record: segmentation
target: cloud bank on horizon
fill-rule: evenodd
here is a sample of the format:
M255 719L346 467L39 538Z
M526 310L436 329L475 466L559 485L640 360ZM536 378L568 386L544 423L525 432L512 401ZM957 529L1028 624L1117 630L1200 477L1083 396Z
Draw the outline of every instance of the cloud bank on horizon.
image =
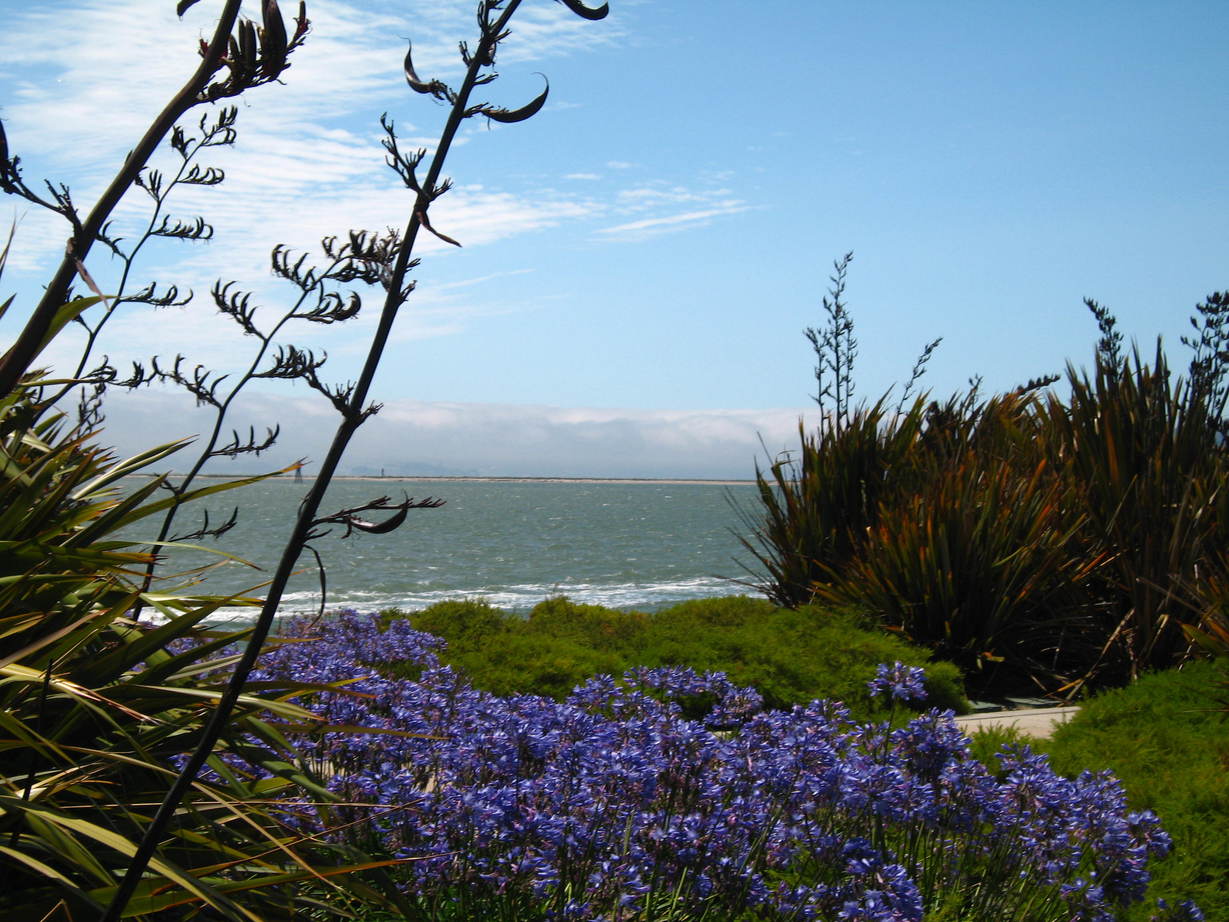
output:
M796 444L799 421L807 414L797 409L683 411L446 403L392 400L364 425L343 462L341 473L353 475L707 479L749 480ZM332 416L325 402L312 396L279 396L253 393L231 423L243 438L251 425L258 435L274 424L282 427L276 447L258 458L212 462L206 472L239 474L273 471L303 459L305 473L311 474L329 446ZM100 440L122 458L149 447L151 437L162 443L196 435L212 420L180 395L168 391L118 395L109 405ZM185 467L172 457L166 465L173 470ZM195 459L188 447L184 458Z
M551 82L548 106L524 125L470 124L448 162L456 187L432 210L433 222L465 248L425 240L417 284L376 387L386 444L420 445L405 462L501 473L553 473L555 463L603 476L602 462L666 476L749 476L761 431L774 450L791 440L799 410L808 400L811 358L801 330L817 323L833 257L854 250L848 294L860 343L858 394L873 399L905 376L923 343L944 336L924 383L944 396L979 374L995 390L1089 359L1096 333L1081 299L1097 297L1145 347L1161 332L1174 358L1192 304L1228 283L1224 151L1229 144L1229 64L1217 42L1229 26L1229 4L1206 2L919 6L901 0L859 8L715 0L702 6L613 0L609 19L587 24L549 0L525 0L490 92L494 103L516 104ZM389 112L407 148L432 147L444 109L406 90L400 62L411 39L418 71L447 79L458 74L457 41L473 38L473 0L317 0L308 4L314 30L283 81L243 97L237 144L206 161L227 171L221 188L188 190L171 201L176 218L203 214L218 230L209 244L151 246L141 276L198 293L192 306L155 315L136 308L116 318L99 348L117 364L176 355L224 371L242 362L248 343L214 311L208 291L219 278L233 279L272 315L288 295L267 270L273 244L316 253L321 236L403 225L409 196L383 164L378 115ZM217 4L202 1L177 20L172 0L0 0L0 116L29 181L63 181L87 204L188 69ZM0 329L3 344L62 250L66 231L47 215L0 200L18 227L3 286L19 296ZM290 341L329 352L332 380L351 378L375 316L371 306L345 329L299 331ZM127 197L116 222L130 239L149 217L141 194ZM96 253L90 269L105 289L118 283L115 265ZM58 368L71 362L80 343L66 337L46 355ZM476 436L479 419L499 438Z

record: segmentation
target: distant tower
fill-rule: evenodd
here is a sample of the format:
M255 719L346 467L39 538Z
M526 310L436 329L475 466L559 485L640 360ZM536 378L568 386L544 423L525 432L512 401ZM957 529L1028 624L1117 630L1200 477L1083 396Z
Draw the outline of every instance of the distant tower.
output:
M294 483L303 483L303 478L301 465L300 467L296 467L295 472Z

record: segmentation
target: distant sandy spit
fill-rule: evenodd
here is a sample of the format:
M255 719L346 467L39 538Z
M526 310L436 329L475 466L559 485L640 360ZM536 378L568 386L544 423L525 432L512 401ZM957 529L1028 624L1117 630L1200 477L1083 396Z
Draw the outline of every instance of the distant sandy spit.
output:
M446 483L453 482L530 484L537 483L553 484L688 485L738 486L754 485L755 481L728 479L642 478L535 477L459 476L434 475L430 476L419 476L335 475L332 480L345 481L387 483ZM197 476L218 479L229 479L232 475L202 474ZM293 480L292 475L278 475L275 479ZM313 475L304 475L303 482L316 479ZM248 476L236 473L235 477Z

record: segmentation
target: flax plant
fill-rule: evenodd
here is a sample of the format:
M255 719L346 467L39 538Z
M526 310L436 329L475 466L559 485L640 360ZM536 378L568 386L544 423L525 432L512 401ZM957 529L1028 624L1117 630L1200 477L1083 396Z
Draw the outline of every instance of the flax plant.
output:
M828 293L822 298L825 325L804 330L814 353L815 400L820 416L815 431L809 434L799 420L799 450L780 454L764 472L757 463L756 481L759 506L755 512L735 506L751 537L739 539L760 566L760 579L745 581L782 607L796 608L810 603L818 586L831 580L855 554L864 531L875 524L882 498L893 491L911 489L913 457L924 421L924 399L911 396L940 340L927 344L920 353L894 411L888 409L888 393L870 406L854 404L857 345L852 315L845 298L849 265L854 257L852 251L834 262Z
M323 525L332 521L353 524L355 516L328 517L319 515L323 497L354 433L379 407L367 404L369 391L399 311L414 287L406 274L418 262L411 257L419 234L423 229L452 244L458 243L433 227L429 216L430 206L451 188L451 182L443 177L443 167L455 137L466 119L481 117L504 123L517 123L535 115L545 103L549 87L521 108L509 109L482 102L470 102L474 91L491 83L496 77L492 70L499 44L508 36L511 19L521 0L480 0L477 15L480 37L472 51L464 42L459 48L467 71L456 90L438 80L419 78L408 50L403 64L410 90L448 103L449 115L424 176L420 179L416 170L427 155L423 150L407 155L399 149L393 122L383 117L388 164L414 195L410 216L393 252L385 287L386 298L357 382L329 392L341 419L314 484L303 501L247 643L235 666L230 680L195 749L155 813L103 922L116 922L138 885L147 865L182 800L206 762L240 696L276 618L283 592L300 556ZM596 20L607 16L608 6L589 7L577 0L560 0L568 9L585 19ZM408 505L397 513L403 518Z
M1177 591L1185 613L1182 628L1187 637L1196 647L1212 657L1229 657L1229 546L1222 540L1218 546L1211 548L1208 557L1200 563L1192 578L1180 584ZM1229 522L1229 490L1222 487L1216 494L1213 510L1221 529ZM1229 709L1229 700L1224 705Z
M756 468L757 494L760 506L755 513L739 510L752 536L739 539L763 569L763 577L749 583L781 607L794 608L811 603L819 587L833 580L855 556L867 529L876 526L885 494L907 490L913 481L913 461L922 429L924 403L918 398L905 414L891 416L882 398L872 406L855 409L842 427L828 427L809 433L799 424L799 449L775 459L766 471Z
M139 258L150 242L159 238L187 242L205 241L213 236L213 228L201 216L189 221L170 218L167 206L171 194L182 186L215 187L223 182L226 174L218 167L201 165L200 159L205 151L234 144L237 108L231 106L200 116L195 135L176 125L171 130L169 144L178 157L174 168L166 173L143 166L131 181L153 201L143 229L130 244L112 235L109 224L104 224L98 240L120 264L120 271L108 295L95 291L104 309L98 312L85 312L73 318L86 334L75 369L60 389L46 399L56 404L76 387L82 387L77 423L84 428L102 423L102 399L107 387L118 383L116 371L105 358L91 370L89 362L107 324L123 306L141 304L156 308L183 307L192 301L193 292L182 293L174 283L160 289L154 281L134 292L132 288ZM99 288L93 279L84 274L84 261L77 272L91 289ZM134 387L143 380L138 368L127 384ZM87 385L77 384L85 378Z
M118 536L165 511L172 500L161 493L159 476L128 492L117 487L122 478L149 470L183 446L176 442L118 461L55 412L40 413L32 396L21 391L0 401L0 730L0 909L8 919L76 918L103 911L148 822L148 809L161 798L223 692L211 676L234 660L221 649L243 639L248 632L214 635L200 625L221 606L251 603L239 597L198 597L172 579L143 591L141 573L150 556L137 539ZM352 865L352 848L319 847L285 824L277 798L316 799L325 792L294 768L284 736L267 722L271 714L290 724L316 723L312 714L278 697L306 690L300 682L278 682L256 695L246 692L222 728L218 751L241 751L258 772L230 770L214 752L209 777L193 784L129 908L132 916L205 904L226 919L293 917L297 898L284 888L298 879L321 878ZM188 502L248 484L251 479L211 485L181 498ZM159 615L159 627L134 621L130 612L139 602Z
M198 106L237 96L256 87L276 81L289 65L288 57L303 40L309 26L302 2L293 34L288 34L276 0L262 0L262 27L238 18L241 0L226 0L210 40L200 44L201 63L148 127L91 210L83 217L75 205L67 187L47 182L47 198L25 182L20 169L20 157L10 155L7 138L0 126L0 191L18 196L62 216L74 230L60 263L13 345L0 358L0 394L11 394L49 340L60 328L64 305L70 302L70 289L78 277L90 284L84 264L95 243L115 244L108 232L108 221L126 192L135 184L155 151L187 113ZM161 226L169 236L191 235L193 225L165 221ZM180 0L176 8L180 16L199 0Z
M888 496L854 557L838 575L815 590L818 600L868 609L885 626L963 666L969 686L983 693L992 686L1050 691L1084 674L1082 667L1097 651L1091 643L1085 584L1103 561L1085 556L1076 536L1082 521L1074 504L1071 484L1055 473L1040 451L1034 396L1016 393L974 404L968 397L930 408L914 459L917 489Z
M822 360L819 397L837 400L836 413L823 412L814 433L800 429L800 447L757 474L760 510L744 517L754 538L744 543L762 569L756 586L781 605L796 607L813 600L855 608L963 666L969 686L985 694L1037 693L1076 695L1090 682L1111 684L1132 679L1146 669L1176 665L1192 652L1191 638L1213 644L1222 632L1225 530L1228 520L1225 412L1229 396L1229 296L1215 292L1195 308L1189 375L1173 380L1160 343L1150 366L1135 349L1126 357L1116 319L1106 307L1087 300L1100 332L1092 376L1068 366L1066 397L1047 389L1060 378L1048 374L1006 394L983 401L975 378L967 392L942 403L920 399L888 416L882 401L850 411L843 404L854 389L834 383L852 372L853 325L843 304L844 264L838 262L825 332L806 331ZM933 344L916 365L911 388Z
M122 875L148 827L150 808L162 798L224 692L212 676L234 660L217 652L248 633L213 636L200 625L221 606L252 604L251 598L197 596L181 581L141 577L155 557L126 531L184 504L252 483L250 477L157 499L165 478L154 477L126 494L117 487L121 478L143 473L183 447L182 442L159 446L120 462L98 447L91 399L73 427L55 405L78 384L97 389L115 381L108 363L86 372L98 333L121 303L179 304L176 288L126 293L135 256L152 236L199 241L211 233L204 220L178 221L161 211L167 194L178 184L217 185L221 172L192 162L201 149L232 141L233 108L200 119L201 139L193 140L176 124L191 110L277 80L309 27L302 3L291 35L274 0L261 3L261 26L238 18L239 0L224 3L211 39L201 43L201 65L149 126L89 214L80 214L67 187L47 182L45 196L28 185L0 127L0 189L59 214L73 229L65 257L0 364L0 671L0 747L6 754L0 800L2 896L6 918L68 918L112 905ZM269 713L291 721L312 720L305 710L277 699L289 686L276 684L262 697L244 692L217 729L218 749L209 756L211 776L194 782L128 907L128 915L197 911L203 903L224 918L292 917L303 904L290 885L303 878L321 879L347 869L337 850L304 841L280 816L279 797L315 799L324 791L295 769L284 737L266 723ZM108 229L109 214L134 184L156 201L149 225L133 247L125 249ZM75 373L55 378L33 364L52 339L76 320L88 333ZM84 265L95 242L105 245L123 264L118 292L104 296ZM167 181L145 164L168 135L182 169ZM232 771L219 758L219 752L242 750L260 774ZM94 292L89 298L70 296L76 279ZM134 618L141 607L156 614L158 627Z
M223 690L210 677L234 661L222 649L242 640L247 632L212 634L200 625L221 606L252 604L249 598L195 596L183 580L165 579L147 588L141 575L152 556L131 531L177 502L189 503L252 483L255 477L215 484L171 498L160 495L162 477L152 477L133 491L118 488L124 478L142 474L184 446L173 442L120 461L95 445L96 436L50 408L39 387L20 386L0 400L0 749L0 910L9 919L69 919L104 911L148 821L148 809L165 791ZM372 867L351 848L314 843L286 824L279 799L313 800L328 794L296 769L285 737L267 722L270 714L291 725L318 722L310 713L280 697L306 691L301 682L276 682L242 697L222 731L218 752L242 752L250 769L235 771L213 753L210 777L193 785L129 908L129 915L188 914L205 904L223 919L293 918L311 903L293 886L306 878L321 881L344 871ZM140 604L158 615L160 626L136 622L131 613ZM40 374L35 377L48 389L65 384ZM70 302L58 319L84 307Z
M1167 361L1159 342L1151 365L1145 363L1136 349L1121 365L1112 365L1099 352L1092 377L1069 368L1070 399L1064 403L1053 397L1045 407L1046 425L1051 434L1054 462L1078 489L1086 516L1084 540L1090 554L1107 555L1109 562L1101 583L1104 605L1099 613L1105 638L1102 665L1134 678L1146 669L1173 666L1187 654L1189 643L1182 630L1183 622L1198 622L1182 603L1184 585L1197 582L1199 573L1224 546L1224 525L1214 503L1224 487L1226 473L1224 448L1203 393L1182 377L1172 382Z

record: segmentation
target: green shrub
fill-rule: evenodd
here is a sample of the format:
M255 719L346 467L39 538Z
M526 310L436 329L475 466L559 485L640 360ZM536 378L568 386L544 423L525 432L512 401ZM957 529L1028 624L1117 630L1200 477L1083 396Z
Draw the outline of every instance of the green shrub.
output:
M975 730L969 735L971 755L985 766L995 777L1000 777L1004 774L1001 763L997 756L1006 747L1029 745L1035 750L1044 744L1013 726L985 726Z
M564 596L546 599L533 608L529 614L525 631L535 636L569 639L597 650L604 650L632 655L640 646L648 617L640 612L624 612L595 605L576 604Z
M866 625L855 612L834 613L814 606L795 611L775 607L765 601L740 597L689 602L654 614L643 653L644 665L686 665L699 670L724 671L735 683L755 687L771 708L783 708L823 697L843 700L861 717L875 712L865 688L880 663L902 662L927 668L930 705L967 711L958 668L949 663L930 662L930 653Z
M944 661L931 662L929 652L870 626L855 612L834 613L814 606L795 611L779 608L764 599L737 596L687 601L655 613L624 612L599 606L578 604L562 597L545 600L524 619L477 601L444 602L408 616L415 627L441 636L449 643L441 659L461 670L476 687L499 694L530 692L562 699L577 685L597 674L619 675L635 666L685 666L701 671L724 671L734 683L756 687L769 707L786 708L820 698L840 698L859 716L882 715L884 706L871 702L866 687L878 664L898 661L927 668L928 705L967 711L958 667ZM407 617L392 609L385 617ZM399 674L397 664L389 664L389 672Z
M1146 674L1128 688L1105 692L1090 699L1073 720L1059 727L1045 746L1058 770L1070 776L1084 770L1110 770L1123 781L1132 808L1154 810L1173 839L1173 853L1153 866L1152 897L1195 899L1209 919L1229 919L1229 894L1224 885L1229 875L1229 720L1223 710L1223 687L1229 660L1191 662L1181 669ZM1148 918L1147 906L1143 904L1125 918L1142 922Z
M463 654L486 646L506 631L508 615L483 599L466 599L440 602L411 615L411 623L415 628L443 638L447 641L449 650L454 654ZM399 614L398 610L393 609L382 614Z
M770 601L743 595L689 600L675 604L654 614L651 618L654 627L669 625L676 631L685 630L688 626L700 629L737 627L770 616L780 609Z
M627 661L612 651L595 649L574 639L513 631L485 649L450 660L466 675L481 677L478 687L499 695L531 693L562 700L576 687L595 675L608 674L620 675L627 667Z

